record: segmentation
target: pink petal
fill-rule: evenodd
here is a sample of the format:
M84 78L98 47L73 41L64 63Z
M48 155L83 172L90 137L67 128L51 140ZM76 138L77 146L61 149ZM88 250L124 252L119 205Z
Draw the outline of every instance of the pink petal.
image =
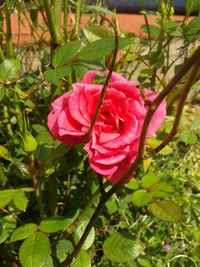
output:
M116 81L112 83L109 84L109 87L115 88L117 90L124 93L128 98L131 98L136 100L140 103L144 103L143 102L140 91L139 90L136 86L136 83L132 81L128 81L124 80L125 81Z
M163 100L155 112L153 116L148 129L147 136L155 136L155 133L159 128L161 124L164 120L166 115L166 100ZM150 90L146 89L145 90L145 95L146 95L148 100L152 101L156 98L158 94L155 93ZM147 111L148 109L148 107L144 107L146 108Z
M92 71L88 71L83 77L81 81L81 83L90 84L91 84L94 78L97 73L103 73L101 71L97 70L90 70Z
M86 134L86 132L84 132L80 129L82 128L80 123L79 123L71 117L68 106L67 108L60 113L58 120L59 134L60 136L67 135L77 136L81 136Z
M138 122L133 114L129 113L128 113L124 115L124 122L123 124L124 128L122 132L120 133L120 137L117 138L111 141L104 144L104 147L107 148L113 149L114 148L116 149L120 147L125 145L130 144L135 140L135 135L137 131L138 123Z
M84 103L79 101L80 99L80 97L83 93L84 89L84 85L80 84L74 84L73 87L73 91L72 89L71 94L69 100L69 111L71 115L74 119L80 123L85 126L90 126L90 123L86 120L85 116L82 115L83 111L83 108L86 106L83 104ZM79 104L81 103L82 104L81 108L82 112L81 114ZM84 111L87 112L87 110Z

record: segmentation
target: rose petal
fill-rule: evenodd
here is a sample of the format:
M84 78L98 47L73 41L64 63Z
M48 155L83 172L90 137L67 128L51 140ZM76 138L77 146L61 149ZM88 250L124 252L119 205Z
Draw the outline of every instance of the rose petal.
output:
M125 114L123 119L124 119L123 125L124 127L123 131L120 133L120 137L117 138L111 141L104 144L104 147L112 149L116 149L122 146L132 143L135 139L135 135L137 131L138 126L138 122L133 114L130 113L126 113L128 114Z
M166 100L163 100L156 110L152 118L148 129L147 136L151 136L153 137L155 136L155 132L158 130L161 124L164 120L166 115ZM158 94L155 93L147 89L145 89L145 95L146 95L148 100L152 101L156 98ZM144 108L146 108L146 110L148 110L148 106Z

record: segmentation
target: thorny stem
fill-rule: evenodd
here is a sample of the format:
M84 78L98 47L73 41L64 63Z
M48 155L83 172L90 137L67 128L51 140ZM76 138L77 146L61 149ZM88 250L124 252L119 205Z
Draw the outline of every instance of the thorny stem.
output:
M180 95L179 101L175 118L173 125L173 126L170 132L166 137L161 144L154 149L154 152L158 153L161 150L167 145L176 134L178 130L178 126L180 121L184 106L185 102L192 85L200 65L200 61L198 61L192 68L191 73L188 78L186 82L183 87L182 91Z
M110 79L111 78L115 63L117 55L118 49L118 35L117 26L116 28L114 24L109 21L110 25L113 27L115 35L115 45L112 60L108 74L104 83L102 89L100 97L95 113L87 136L87 140L89 140L91 136L94 126L98 118L100 111L101 106L104 100L104 99L106 92Z
M136 169L139 165L143 158L146 136L148 129L149 125L154 114L160 104L165 98L174 88L178 82L182 79L184 75L188 72L191 67L195 64L190 75L190 76L194 76L195 72L199 66L200 51L200 47L198 47L191 57L187 60L185 62L174 77L171 80L168 84L161 92L151 104L147 112L143 125L140 137L139 143L139 147L137 155L135 160L126 174L122 176L119 182L114 185L109 191L102 194L98 205L85 230L81 238L71 254L62 264L63 267L68 266L78 254L82 247L91 229L94 225L98 217L103 209L106 202L121 186L129 177ZM183 100L187 95L190 88L187 86L185 86L185 89L181 96ZM194 77L193 77L187 79L193 81ZM183 107L178 111L181 113L183 109ZM179 102L180 104L184 105L184 103Z

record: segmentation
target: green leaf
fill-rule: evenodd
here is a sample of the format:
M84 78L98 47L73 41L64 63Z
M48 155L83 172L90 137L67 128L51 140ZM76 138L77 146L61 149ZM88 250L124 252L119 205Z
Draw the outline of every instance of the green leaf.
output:
M3 166L0 162L0 188L5 186L7 182L7 176L5 175Z
M165 146L161 151L160 149L159 154L164 155L168 155L172 153L173 151L173 149L167 145L168 146Z
M149 211L155 216L160 219L167 222L174 223L178 223L182 222L183 218L183 213L182 209L179 205L172 201L166 200L161 200L159 201L150 203L148 206Z
M77 59L82 60L87 62L94 61L101 59L111 53L114 48L114 38L112 37L106 37L108 38L103 38L94 42L90 43L83 48L80 52ZM124 48L124 47L129 45L133 42L133 38L119 38L119 49Z
M151 262L147 259L139 257L138 259L137 257L137 260L140 265L140 266L145 267L152 267L152 266Z
M137 207L141 207L147 205L152 199L152 195L151 193L141 189L142 190L138 190L134 192L132 196L132 200L133 204L137 206Z
M10 215L9 215L7 216L6 216L0 219L1 225L3 226L2 229L0 236L0 244L4 242L10 235L15 229L16 227L16 218L14 216Z
M44 267L55 267L55 266L52 258L49 254L43 266Z
M186 0L185 7L187 14L189 15L191 12L198 11L200 10L200 0Z
M161 182L157 182L159 183L156 183L150 186L149 189L153 196L154 197L164 197L175 192L175 191L174 187L167 183Z
M139 188L139 187L138 183L136 179L132 178L128 184L125 184L125 187L130 188L128 189L135 190Z
M10 240L12 242L22 240L28 237L34 233L38 228L39 227L35 224L31 223L27 224L26 224L17 228L12 234Z
M42 267L47 259L48 255L50 251L50 243L47 235L43 233L39 232L35 232L26 239L22 244L19 251L19 259L22 265L22 267Z
M104 38L114 36L114 35L113 31L109 28L103 25L97 25L99 26L92 25L94 26L89 26L85 28L83 28L83 31L86 37L89 42L93 42L100 39L100 38Z
M4 87L0 87L0 100L1 102L4 97L5 95L5 88Z
M88 253L82 250L81 250L78 255L76 259L71 263L70 267L91 267L91 259Z
M193 121L193 122L191 126L191 130L193 131L197 131L200 130L200 120L197 120Z
M144 246L142 242L133 240L133 236L127 234L121 233L114 233L113 235L109 236L106 240L103 245L103 249L104 253L109 260L120 263L127 262L132 259L136 258L143 252L145 247Z
M27 198L25 194L22 190L17 191L14 195L13 202L17 209L24 211L26 210L28 202Z
M66 145L62 143L61 143L58 141L55 142L54 150L53 150L49 160L53 161L58 159L60 158L69 152L70 148L71 147Z
M44 220L40 223L39 228L42 232L47 233L52 233L57 232L61 230L66 229L71 222L71 218L67 218L60 216L54 216L56 217L51 217Z
M66 259L67 255L71 253L73 250L73 246L71 242L71 241L64 239L60 240L59 240L57 244L55 250L55 254L57 255L55 255L60 262L62 262Z
M81 42L78 40L68 43L66 43L62 46L58 48L53 57L52 62L54 67L56 68L64 65L68 63L75 57L78 52L79 48L80 50Z
M0 158L2 158L9 161L12 161L12 157L11 159L9 152L6 147L5 147L1 145L0 146Z
M200 16L196 17L189 22L185 28L186 34L191 35L193 35L199 33L200 29Z
M65 76L67 76L69 71L70 66L61 66L63 67L59 67L55 69L49 69L44 72L44 78L49 82L55 85L58 85L59 84L59 80Z
M50 131L45 130L47 131L43 131L39 133L36 137L36 142L37 140L38 145L52 145L54 144L54 140L50 133L48 132Z
M109 214L112 214L118 211L118 207L116 203L116 200L113 198L111 198L111 199L107 201L105 205L107 209Z
M150 186L158 182L160 179L156 174L152 173L150 173L146 174L146 175L142 177L141 184L141 186L145 188L149 188Z
M76 229L74 233L74 240L76 244L77 244L81 237L88 223L89 222L85 220L81 222ZM95 231L93 226L92 228L82 247L83 250L85 250L89 249L92 245L94 241L95 237Z
M9 204L9 203L13 198L16 191L16 189L9 189L5 190L1 190L0 193L0 208L2 208Z
M19 60L17 59L5 59L0 65L0 82L5 82L7 79L12 80L16 80L19 76L21 68L21 65Z
M143 167L144 174L145 173L146 173L151 165L152 161L152 158L146 158L148 159L144 159L142 163Z
M194 144L198 141L198 137L197 136L194 132L186 131L184 133L183 131L180 135L180 140L183 141L186 145L190 145L189 144L191 145Z
M148 28L147 25L142 25L142 28L145 33L146 33L150 32L150 36L151 38L155 38L159 36L158 35L160 34L160 28L156 26L152 25L148 25Z
M101 13L105 14L109 14L113 16L117 15L116 14L108 9L107 8L103 8L99 6L93 5L85 5L85 11L88 12L97 12L98 14Z

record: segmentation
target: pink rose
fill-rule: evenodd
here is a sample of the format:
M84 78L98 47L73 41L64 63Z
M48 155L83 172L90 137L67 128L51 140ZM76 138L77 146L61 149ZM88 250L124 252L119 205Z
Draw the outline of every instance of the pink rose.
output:
M91 138L85 145L84 149L88 152L91 167L98 173L104 176L113 183L116 183L127 171L135 159L137 154L140 134L146 113L148 108L145 104L140 92L134 81L128 81L118 74L113 73L106 92L105 98L101 107L100 113L95 125ZM52 109L48 117L48 127L54 137L60 140L65 144L74 145L79 143L86 142L87 134L101 94L102 85L92 84L93 79L99 71L88 71L85 75L80 83L73 84L73 89L57 99L52 104ZM164 100L156 111L153 117L148 130L147 137L154 136L164 119L166 114L166 104ZM144 92L148 100L153 100L157 94L145 88ZM106 75L107 71L102 73Z

